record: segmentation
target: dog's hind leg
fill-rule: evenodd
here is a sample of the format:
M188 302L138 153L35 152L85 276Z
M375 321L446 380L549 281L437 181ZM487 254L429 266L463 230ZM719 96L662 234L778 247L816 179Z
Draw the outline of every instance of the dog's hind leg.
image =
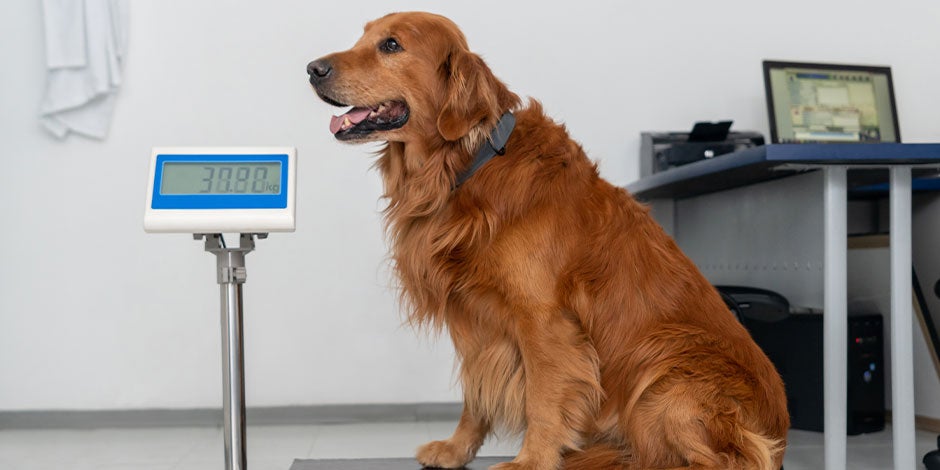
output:
M638 460L644 464L634 468L668 468L694 470L778 470L782 462L782 442L748 430L733 415L717 416L708 416L707 412L688 414L688 409L684 410L680 408L667 411L663 426L658 429L647 429L634 439ZM655 444L649 440L659 440Z
M762 432L754 430L756 420L747 418L741 402L742 396L731 397L725 394L734 385L719 379L700 380L692 369L674 368L647 387L627 414L627 430L637 462L637 468L676 468L706 470L778 470L782 462L784 440L771 437Z

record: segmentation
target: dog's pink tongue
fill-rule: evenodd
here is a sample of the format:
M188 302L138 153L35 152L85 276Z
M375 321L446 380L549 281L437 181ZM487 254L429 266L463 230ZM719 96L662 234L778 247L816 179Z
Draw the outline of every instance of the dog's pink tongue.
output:
M348 118L351 124L355 125L363 121L371 113L371 109L367 108L355 107L351 109L351 110L344 114L339 116L333 116L330 123L330 130L334 135L342 129L345 121Z

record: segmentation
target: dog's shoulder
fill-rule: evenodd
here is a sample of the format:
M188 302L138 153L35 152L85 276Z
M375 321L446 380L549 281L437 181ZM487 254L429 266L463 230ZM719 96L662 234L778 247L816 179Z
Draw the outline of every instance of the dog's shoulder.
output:
M528 175L528 179L552 179L564 176L579 176L589 179L599 178L596 166L588 157L580 144L570 136L565 125L556 121L547 114L539 101L530 98L528 106L516 111L516 128L506 147L506 157L509 162L514 162L520 167L528 166L530 170L536 170L534 174Z

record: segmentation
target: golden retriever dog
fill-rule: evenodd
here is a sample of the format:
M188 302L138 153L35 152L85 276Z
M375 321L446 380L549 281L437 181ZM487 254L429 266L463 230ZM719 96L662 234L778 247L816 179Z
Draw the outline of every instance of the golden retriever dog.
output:
M449 19L429 13L395 13L368 23L353 48L314 60L307 68L316 95L331 105L353 107L329 122L336 139L347 142L385 142L376 159L388 204L385 214L392 259L402 292L402 303L412 324L449 332L458 357L464 407L457 428L449 439L427 443L417 450L417 462L427 467L459 468L471 461L490 432L525 433L517 457L492 469L780 469L789 421L782 381L773 366L725 305L716 291L647 211L625 191L600 178L596 166L561 125L549 119L535 99L523 104L468 47L464 34Z

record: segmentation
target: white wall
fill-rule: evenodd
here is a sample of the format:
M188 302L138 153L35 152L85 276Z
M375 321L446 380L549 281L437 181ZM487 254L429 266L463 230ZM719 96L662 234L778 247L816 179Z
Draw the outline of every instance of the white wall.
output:
M910 142L940 140L940 5L935 0L747 2L514 2L485 0L446 3L425 1L378 2L134 0L131 6L130 51L110 137L102 143L73 137L61 143L46 135L35 121L43 84L43 41L39 1L9 0L0 5L0 410L218 407L220 392L218 310L213 257L185 235L145 235L141 228L147 160L154 145L293 145L300 151L298 231L265 239L248 259L249 280L245 288L248 406L335 403L455 401L450 346L401 327L382 242L380 187L367 148L338 145L326 130L331 110L310 93L304 70L307 61L353 44L366 21L392 10L427 9L448 15L463 27L471 45L516 92L541 98L548 112L564 122L613 183L623 184L636 178L639 131L687 129L695 120L735 119L737 128L767 131L760 62L764 58L892 65L904 139Z

